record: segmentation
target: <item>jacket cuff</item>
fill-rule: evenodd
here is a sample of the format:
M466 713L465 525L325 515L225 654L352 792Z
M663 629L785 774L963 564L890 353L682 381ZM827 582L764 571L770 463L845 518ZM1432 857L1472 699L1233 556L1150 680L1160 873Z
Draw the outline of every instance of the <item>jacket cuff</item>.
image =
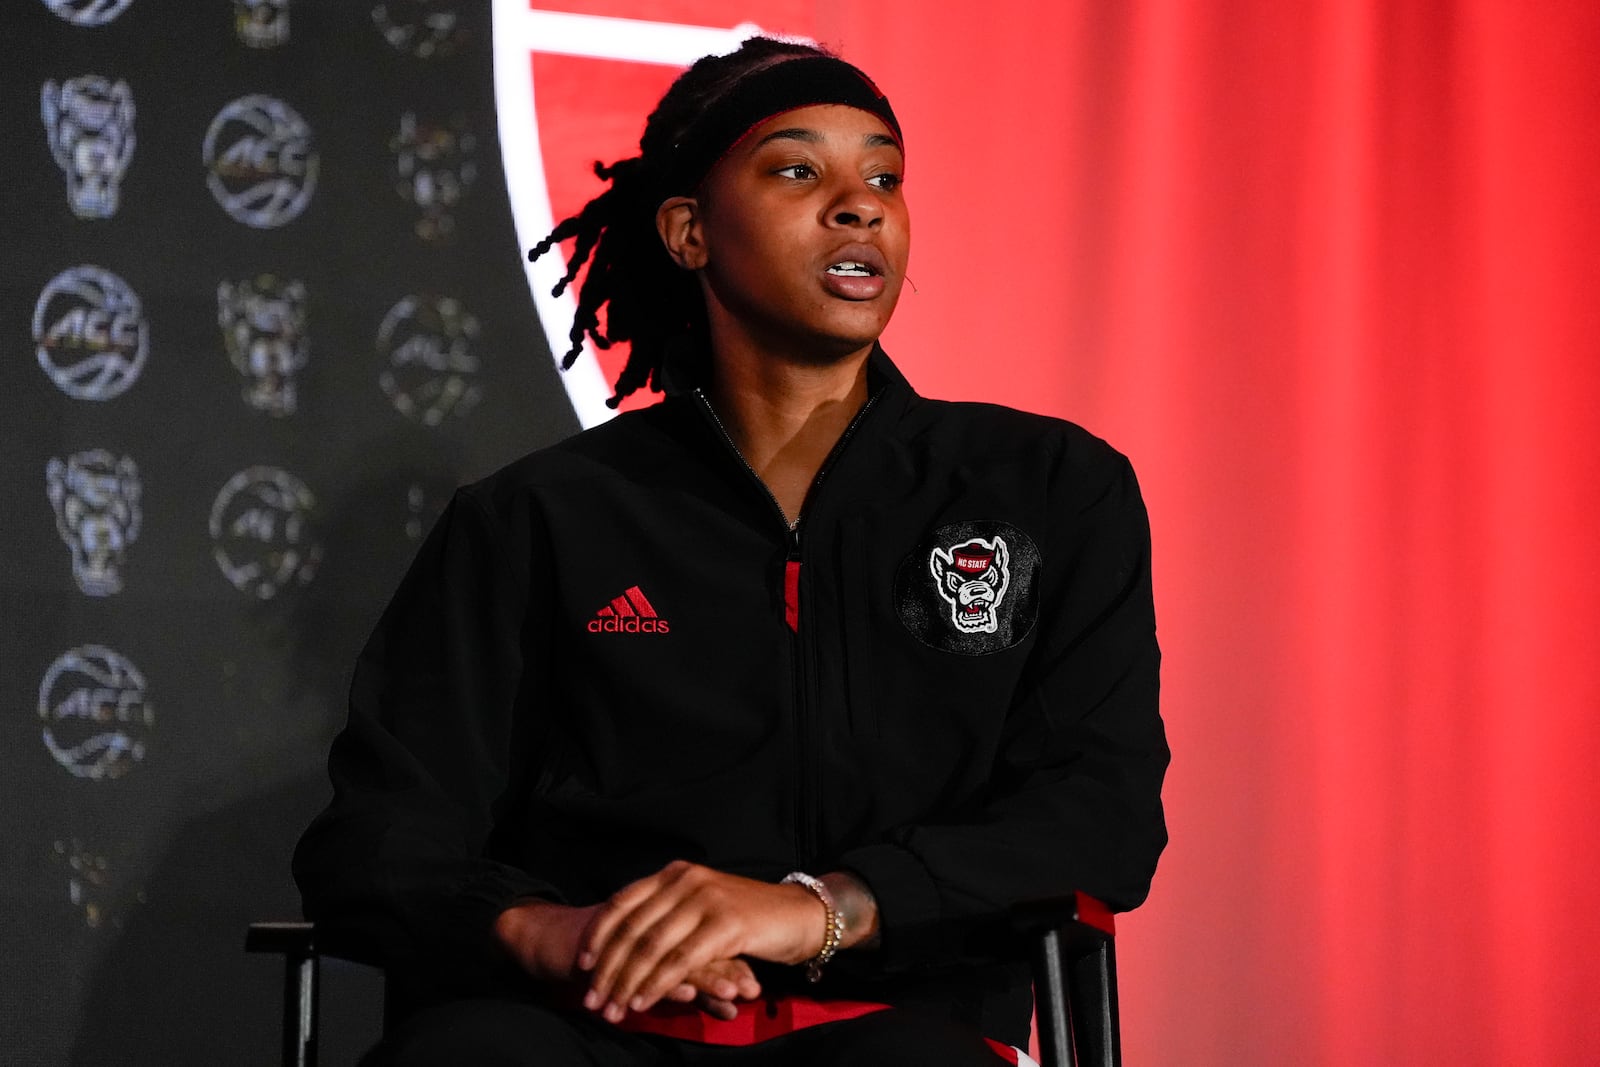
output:
M861 878L871 891L877 903L881 944L879 961L884 970L895 971L911 969L941 961L947 954L943 943L949 936L941 922L943 909L937 887L923 862L911 851L897 844L883 843L860 847L844 853L839 860L840 866Z
M406 910L406 919L412 938L432 964L453 970L459 968L466 973L502 970L512 961L494 933L495 920L504 909L535 898L561 903L561 897L547 884L510 869L499 869L463 880L431 904Z

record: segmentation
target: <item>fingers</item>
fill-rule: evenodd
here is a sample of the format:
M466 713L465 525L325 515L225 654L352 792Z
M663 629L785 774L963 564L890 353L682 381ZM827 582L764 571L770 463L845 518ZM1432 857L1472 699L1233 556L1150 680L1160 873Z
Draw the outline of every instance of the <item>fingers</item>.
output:
M669 989L713 961L728 958L734 939L730 922L716 917L707 917L685 934L680 935L676 929L657 939L654 929L636 943L634 952L618 971L610 993L610 1002L633 1011L646 1011ZM737 982L717 977L705 991L726 998L737 995ZM660 952L660 946L671 943L671 948ZM667 920L657 926L668 926Z
M748 964L742 959L716 960L690 975L689 981L699 988L694 998L699 1008L714 1017L727 1022L738 1017L738 1001L757 999L761 993L761 987ZM679 999L676 994L685 987L686 983L674 988L668 995L672 999Z
M713 997L707 994L699 994L697 998L697 1006L703 1011L718 1019L725 1021L732 1021L738 1017L738 1006L731 1001Z
M629 932L616 938L601 952L584 1005L593 1009L606 1008L605 1014L612 1022L619 1021L621 1009L643 1010L647 1005L632 1006L631 1002L646 978L659 974L661 979L651 990L650 1003L705 962L731 954L722 948L727 939L701 929L705 917L687 908L668 911L657 921L635 934L626 926L618 929Z
M739 1000L760 996L760 985L739 956L749 954L765 959L801 958L793 942L809 924L817 902L801 888L765 884L679 861L618 891L595 915L582 935L577 966L590 972L590 985L583 1004L616 1024L630 1011L646 1011L663 998L685 1003L694 998L720 1017Z
M590 931L586 959L593 960L591 987L583 1002L591 1010L600 1010L609 1021L619 1022L626 1010L645 1010L695 969L708 962L738 955L737 941L743 925L730 913L719 880L727 877L687 863L674 863L657 874L620 890ZM651 983L641 998L645 982Z
M713 961L690 975L688 981L704 992L725 1000L752 1000L761 996L761 986L748 962L740 957Z
M661 892L680 880L691 866L684 861L675 861L657 873L631 883L614 894L589 926L578 954L578 966L585 970L596 969L602 950L620 933L627 935L638 926L641 918L654 922L654 914L636 918L634 912L656 899ZM665 907L659 902L654 912L659 913Z

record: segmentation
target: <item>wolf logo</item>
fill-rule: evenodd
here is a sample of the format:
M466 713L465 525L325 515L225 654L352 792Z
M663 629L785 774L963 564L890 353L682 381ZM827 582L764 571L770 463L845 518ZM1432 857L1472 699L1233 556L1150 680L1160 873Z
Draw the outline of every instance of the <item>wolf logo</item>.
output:
M1010 584L1009 552L1003 538L997 536L992 539L975 538L947 549L935 547L928 563L939 594L949 605L953 623L962 634L995 633L999 625L997 612Z
M234 24L236 35L241 42L252 48L273 48L287 43L290 36L290 0L234 0L235 19Z
M132 157L136 142L133 126L135 111L131 90L124 80L113 81L94 75L87 75L58 83L48 79L41 89L41 111L52 156L66 176L68 200L75 217L86 219L110 218L119 207L120 185Z
M294 374L307 364L309 344L306 329L306 287L299 280L285 281L266 273L251 280L220 283L217 290L218 320L229 359L245 379L243 398L252 408L280 417L294 414L297 404L297 389Z
M448 123L418 118L414 112L407 111L401 117L399 132L389 143L396 160L396 192L419 209L420 217L413 228L420 238L432 242L449 238L456 228L453 212L477 179L476 136L460 117Z
M445 58L455 54L469 37L460 15L459 4L441 3L436 0L383 0L373 7L371 14L374 24L387 42L397 51L422 59Z
M122 590L120 570L126 548L138 538L141 522L141 487L135 462L129 457L118 458L103 449L74 454L65 461L52 458L46 468L47 493L55 513L58 532L71 551L73 577L84 594L103 598Z

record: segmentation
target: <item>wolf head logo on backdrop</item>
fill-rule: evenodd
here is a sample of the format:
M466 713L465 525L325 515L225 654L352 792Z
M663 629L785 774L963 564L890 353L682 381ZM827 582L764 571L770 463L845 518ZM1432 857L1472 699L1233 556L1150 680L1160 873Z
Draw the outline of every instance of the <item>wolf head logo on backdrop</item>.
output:
M133 125L135 111L131 91L125 81L112 82L96 75L87 75L62 82L46 81L41 89L41 111L52 156L66 175L68 199L74 214L81 219L109 218L116 213L120 198L120 184L132 157L136 142Z
M294 375L308 363L309 341L306 330L306 288L300 280L285 281L266 273L253 279L235 283L224 281L217 286L218 320L229 359L245 379L243 398L252 408L276 416L293 415L297 406L297 387Z
M273 48L287 43L290 36L290 0L234 0L235 19L234 23L236 35L241 42L252 48Z
M435 241L447 238L454 232L455 222L452 213L477 179L476 138L463 119L443 123L419 118L409 110L401 116L399 132L390 142L396 163L396 192L419 209L420 217L413 228L423 240Z
M952 622L962 633L995 633L999 626L997 610L1010 584L1009 555L1005 541L997 536L991 540L976 538L948 549L935 548L930 557L930 569L941 597L950 605Z
M72 455L65 461L52 458L46 468L47 493L56 516L58 532L71 551L73 577L86 595L103 597L119 592L123 586L120 570L126 548L137 539L141 523L141 487L135 462L129 457L118 458L106 450L95 450Z

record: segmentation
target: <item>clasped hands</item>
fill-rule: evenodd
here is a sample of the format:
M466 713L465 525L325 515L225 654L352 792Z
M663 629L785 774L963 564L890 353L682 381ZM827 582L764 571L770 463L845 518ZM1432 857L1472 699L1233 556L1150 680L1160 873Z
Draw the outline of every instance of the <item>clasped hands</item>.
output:
M537 978L560 982L588 981L583 1005L615 1024L629 1011L644 1012L663 999L697 1006L722 1020L736 1017L738 1001L759 998L762 989L744 957L794 965L815 956L825 937L826 913L819 899L803 886L762 882L677 860L656 873L625 886L602 904L579 908L534 900L507 909L496 919L495 934L522 967Z

